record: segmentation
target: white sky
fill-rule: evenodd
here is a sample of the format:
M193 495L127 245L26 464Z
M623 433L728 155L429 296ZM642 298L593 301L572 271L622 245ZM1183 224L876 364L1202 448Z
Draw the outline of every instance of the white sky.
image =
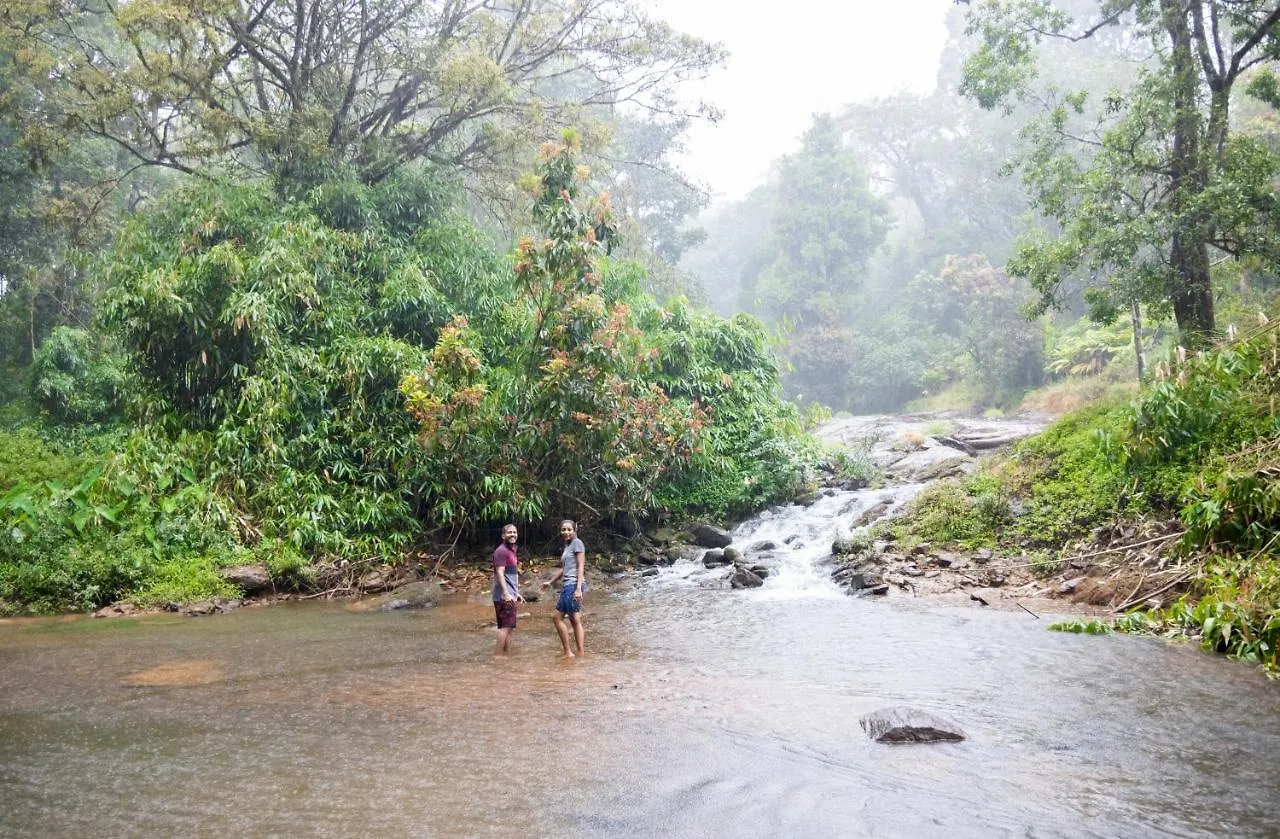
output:
M795 150L813 112L838 110L844 104L907 90L930 92L934 86L938 59L946 38L944 21L952 0L665 0L654 0L657 15L682 31L724 45L730 53L727 67L714 72L704 83L686 88L689 96L717 105L725 115L718 125L697 125L687 139L688 152L677 159L688 174L711 187L714 201L738 199L761 181L771 160Z

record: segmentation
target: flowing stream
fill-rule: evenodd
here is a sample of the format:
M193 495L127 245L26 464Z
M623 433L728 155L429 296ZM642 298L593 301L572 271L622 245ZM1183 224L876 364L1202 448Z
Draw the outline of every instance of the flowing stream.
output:
M507 660L495 660L487 592L421 612L377 612L332 603L249 608L218 617L0 620L0 837L175 836L1082 837L1276 837L1280 831L1280 688L1252 668L1157 639L1053 633L1031 615L951 606L923 600L852 598L833 586L821 564L833 536L888 493L899 504L915 487L831 494L811 506L774 509L736 529L736 544L776 541L775 572L759 590L729 591L715 572L688 560L646 580L594 586L587 603L588 657L558 661L548 601L528 605ZM969 738L957 744L890 746L869 742L857 720L870 711L897 704L914 706L957 722Z

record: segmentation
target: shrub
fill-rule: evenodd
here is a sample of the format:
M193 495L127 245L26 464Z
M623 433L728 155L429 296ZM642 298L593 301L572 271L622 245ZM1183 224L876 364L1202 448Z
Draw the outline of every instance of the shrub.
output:
M118 418L122 415L127 380L125 357L108 340L79 329L61 326L54 329L37 350L30 372L32 397L56 423L89 423Z

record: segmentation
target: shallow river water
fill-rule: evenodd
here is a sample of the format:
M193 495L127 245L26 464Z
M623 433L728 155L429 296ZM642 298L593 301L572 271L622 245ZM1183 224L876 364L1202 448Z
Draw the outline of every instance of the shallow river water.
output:
M905 599L882 601L847 597L802 561L786 565L760 590L734 591L706 587L710 575L691 562L628 589L596 587L587 600L588 657L558 661L547 601L529 605L508 660L492 659L492 608L484 595L416 613L379 613L329 603L250 609L210 618L0 621L0 837L105 836L1167 837L1274 837L1280 834L1280 691L1252 668L1158 640L1051 633L1033 616ZM869 741L857 723L865 712L905 704L952 719L969 735L963 743L888 747ZM740 535L760 536L758 521Z

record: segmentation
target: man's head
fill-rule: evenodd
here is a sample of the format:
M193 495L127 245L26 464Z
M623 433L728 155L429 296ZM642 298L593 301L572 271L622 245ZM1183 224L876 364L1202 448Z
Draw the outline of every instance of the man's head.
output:
M518 532L517 527L513 524L506 524L502 530L502 542L509 544L514 544L518 538Z

